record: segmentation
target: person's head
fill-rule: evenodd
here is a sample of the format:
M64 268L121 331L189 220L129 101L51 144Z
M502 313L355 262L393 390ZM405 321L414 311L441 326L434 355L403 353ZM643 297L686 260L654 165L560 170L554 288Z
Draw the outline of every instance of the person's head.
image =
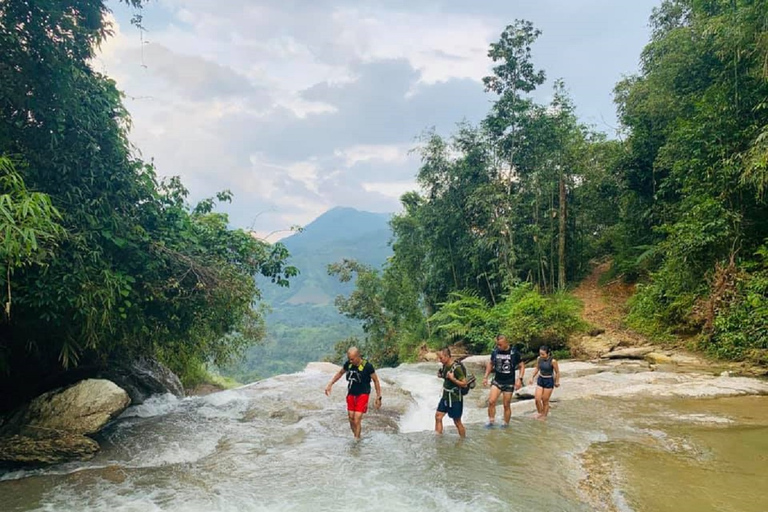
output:
M451 354L450 349L447 347L438 351L437 356L441 364L445 365L449 363L451 359Z
M359 348L353 346L348 349L347 354L349 361L354 365L359 365L362 361L362 359Z
M540 347L539 352L540 357L547 359L547 358L551 357L551 348L545 345L544 345Z
M508 340L506 336L502 334L500 334L496 336L496 346L501 350L508 350L510 347Z

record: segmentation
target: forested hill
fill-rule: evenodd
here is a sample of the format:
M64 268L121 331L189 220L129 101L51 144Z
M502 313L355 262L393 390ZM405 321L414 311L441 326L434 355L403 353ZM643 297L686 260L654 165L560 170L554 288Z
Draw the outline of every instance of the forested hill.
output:
M336 207L324 213L306 226L302 231L281 241L289 251L291 264L300 269L300 274L292 279L289 288L263 287L264 299L277 313L285 305L332 305L336 296L349 292L351 287L328 275L327 266L344 258L355 259L379 269L392 253L389 243L391 236L391 230L388 223L391 214L366 212L346 207Z
M344 259L352 259L379 269L392 253L389 242L392 235L389 225L390 214L364 212L352 208L338 207L324 213L297 233L281 241L290 251L289 262L300 269L300 274L291 280L290 288L261 285L264 301L272 310L266 314L267 334L265 343L249 348L244 361L221 371L243 383L278 374L295 372L303 369L307 362L321 360L332 353L335 344L343 339L361 334L361 322L342 316L333 304L338 295L348 295L353 289L352 283L342 283L335 277L328 275L328 265Z

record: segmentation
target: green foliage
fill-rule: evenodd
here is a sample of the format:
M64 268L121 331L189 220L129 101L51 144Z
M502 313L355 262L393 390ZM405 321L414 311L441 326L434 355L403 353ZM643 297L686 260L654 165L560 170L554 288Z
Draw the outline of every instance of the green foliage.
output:
M564 291L545 296L537 292L529 286L521 286L511 292L504 302L499 306L502 320L502 331L513 343L521 343L530 350L536 351L541 345L547 345L554 349L562 348L571 334L585 328L580 318L581 304L572 296Z
M453 341L464 341L474 350L481 350L489 346L489 340L493 340L496 334L501 333L500 317L487 301L468 290L468 292L452 292L449 296L449 301L439 305L440 309L428 319L434 330L436 336Z
M662 336L674 332L699 332L703 326L696 304L719 293L712 285L717 266L729 260L744 270L752 266L752 255L768 234L768 204L765 200L765 175L768 75L765 65L768 54L765 26L768 22L768 1L698 2L683 0L668 0L656 10L652 19L653 38L642 54L642 75L627 80L617 87L617 99L623 123L628 128L625 200L633 209L622 211L622 230L618 233L617 260L629 276L648 276L648 283L641 287L631 306L629 322L635 328ZM716 313L714 323L721 326L722 336L712 334L716 354L733 358L742 353L734 347L749 345L736 340L733 323L751 302L736 301L728 313ZM744 277L740 293L745 294L751 278Z
M303 370L308 362L323 360L333 353L334 347L339 340L352 335L359 336L363 334L359 322L343 317L331 305L283 305L275 308L265 316L267 328L263 342L247 348L244 359L218 369L221 374L245 383L280 374L293 373Z
M759 259L756 268L751 268L752 272L748 273L743 269L737 273L736 280L718 306L711 331L701 344L704 349L717 357L740 360L748 360L762 364L768 364L768 242L760 247L756 253Z
M548 345L553 348L564 347L569 335L584 327L579 317L581 307L578 301L567 293L560 292L549 296L543 296L528 285L520 285L512 290L497 306L491 306L482 299L467 293L453 293L450 301L442 305L440 310L429 318L436 334L452 341L465 341L471 349L481 351L493 349L496 334L505 334L513 345L523 345L525 351L536 351L541 345Z
M13 273L13 315L0 323L0 357L7 362L0 380L3 389L34 390L41 381L77 364L96 366L141 355L158 357L182 375L205 363L226 364L263 336L263 318L254 305L259 293L252 276L259 274L283 287L298 271L285 263L288 251L280 244L270 245L241 230L229 230L227 216L214 211L215 202L232 198L226 191L193 207L186 203L187 192L177 178L159 183L154 168L136 158L126 136L130 120L113 81L94 71L90 64L96 47L109 33L104 2L63 1L3 2L0 6L0 151L23 163L13 172L2 159L3 263L7 285ZM4 393L0 409L24 397ZM141 1L127 1L137 7Z
M184 373L178 376L183 380L185 387L192 388L202 385L211 385L221 389L231 389L242 385L241 383L232 378L220 375L215 368L213 368L206 364L199 364L197 365L190 365L184 368Z
M52 256L52 250L57 240L64 234L59 222L61 215L51 202L50 197L45 194L28 191L22 178L16 171L10 159L0 156L0 232L2 236L0 243L0 279L4 281L5 306L4 311L6 317L10 317L12 298L12 276L15 269L25 266L45 264L46 260Z

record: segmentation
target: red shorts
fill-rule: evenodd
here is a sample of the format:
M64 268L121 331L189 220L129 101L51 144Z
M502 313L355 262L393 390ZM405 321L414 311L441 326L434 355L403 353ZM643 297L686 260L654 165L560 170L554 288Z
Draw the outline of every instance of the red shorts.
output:
M369 398L370 394L363 394L361 395L347 395L346 399L347 401L347 407L348 411L364 413L367 413L368 407Z

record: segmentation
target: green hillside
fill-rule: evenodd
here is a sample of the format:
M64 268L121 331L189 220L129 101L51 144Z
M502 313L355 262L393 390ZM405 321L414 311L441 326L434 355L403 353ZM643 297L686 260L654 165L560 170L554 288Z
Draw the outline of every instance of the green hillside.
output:
M281 241L290 251L290 263L300 269L300 275L292 279L290 287L284 288L264 285L264 301L275 309L287 304L332 305L336 295L350 293L352 286L342 284L327 274L327 265L343 258L355 259L379 268L391 254L389 243L391 232L388 222L391 215L358 211L351 208L337 207L323 214L304 228L302 232L293 235Z
M304 368L307 362L321 360L331 353L336 342L347 337L362 334L360 324L339 314L334 305L334 299L339 295L349 294L354 286L350 283L343 284L327 273L327 265L347 257L380 268L391 254L389 214L373 213L338 207L326 212L305 227L303 231L283 240L291 255L288 263L300 268L300 275L292 279L289 288L263 286L263 301L273 309L266 315L267 337L262 344L250 348L243 361L231 367L223 369L222 373L244 383L279 374L299 371Z

